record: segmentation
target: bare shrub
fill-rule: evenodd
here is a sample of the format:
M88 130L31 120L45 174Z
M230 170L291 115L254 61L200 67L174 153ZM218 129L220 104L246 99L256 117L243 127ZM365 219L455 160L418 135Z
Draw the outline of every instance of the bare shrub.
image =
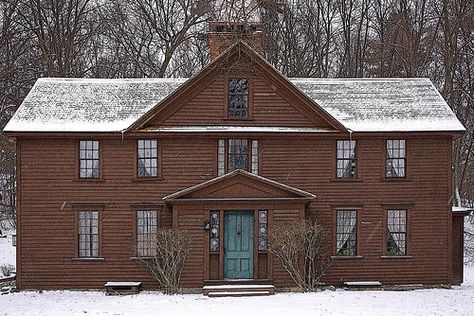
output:
M5 264L0 266L0 270L4 276L10 276L13 271L15 271L15 267L13 265L9 264Z
M150 275L158 281L162 290L166 294L176 294L181 291L180 282L181 274L184 267L185 259L189 252L191 244L191 238L188 232L175 229L160 229L156 235L156 240L152 241L152 247L155 249L153 257L139 257L139 261L149 270Z
M320 283L320 279L331 264L330 255L325 231L322 226L316 222L312 222L308 220L301 220L275 225L269 236L269 251L279 258L284 268L289 274L296 284L304 291L315 291Z

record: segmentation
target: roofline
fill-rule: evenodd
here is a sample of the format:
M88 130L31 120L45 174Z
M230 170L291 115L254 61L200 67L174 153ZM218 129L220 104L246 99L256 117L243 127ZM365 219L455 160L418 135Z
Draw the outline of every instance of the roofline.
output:
M273 72L274 77L278 77L279 81L291 87L296 93L294 94L306 102L311 104L310 110L318 114L331 126L336 129L348 132L347 128L338 120L327 111L308 96L289 80L267 61L255 50L242 40L238 40L234 44L230 46L203 68L172 92L139 118L126 129L127 132L141 128L148 122L148 120L155 116L155 110L161 111L164 109L161 105L167 102L171 102L185 92L189 90L193 85L190 83L195 83L202 79L213 70L215 65L219 63L225 62L225 58L238 46L240 46L247 50L249 53L256 57L256 61L264 64L272 73L268 72L271 76Z
M242 175L255 180L274 186L301 196L306 199L313 199L317 196L308 192L285 184L260 176L256 175L241 169L238 169L231 172L203 182L195 185L176 192L162 198L166 202L171 202L184 195L198 191L200 189L205 188L229 178L232 178L238 175Z

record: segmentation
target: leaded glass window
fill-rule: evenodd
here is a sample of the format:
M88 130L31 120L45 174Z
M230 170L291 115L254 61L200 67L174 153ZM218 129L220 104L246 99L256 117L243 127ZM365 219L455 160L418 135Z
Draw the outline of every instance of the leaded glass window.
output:
M228 172L238 169L249 170L248 161L249 161L249 157L248 140L246 139L228 139Z
M357 212L354 210L338 210L336 216L336 255L341 256L355 256L357 253Z
M407 210L388 210L387 215L387 255L391 255L395 256L406 255L406 248L407 226L406 222Z
M253 174L258 175L259 173L259 155L258 144L258 140L252 140L251 165L251 170Z
M405 140L387 140L387 149L386 172L386 177L405 177L406 173L406 145Z
M230 172L237 169L241 169L252 172L254 174L259 175L259 153L258 140L240 139L218 139L217 156L217 168L218 176L224 175L226 172Z
M78 253L79 257L99 257L99 215L97 211L79 211L78 232L79 251Z
M268 211L264 210L260 211L259 212L259 219L258 226L259 224L258 239L258 250L261 251L265 251L267 250L268 242L267 236L268 222Z
M95 179L99 178L100 174L99 153L99 141L93 140L89 140L85 141L79 141L79 178L91 178Z
M336 170L338 178L355 178L356 176L357 161L356 154L356 140L337 140L337 149Z
M145 210L141 211L137 211L137 256L150 257L155 255L156 245L157 219L157 211L151 210Z
M224 175L225 173L225 140L223 139L219 139L218 142L218 176Z
M211 252L215 252L219 251L219 241L220 223L219 212L215 211L210 213L210 250Z
M244 118L248 117L248 80L240 78L234 78L229 80L228 87L228 114L229 118Z
M156 177L158 174L158 144L157 140L153 139L146 139L142 140L138 140L137 151L138 149L137 158L137 173L138 177Z

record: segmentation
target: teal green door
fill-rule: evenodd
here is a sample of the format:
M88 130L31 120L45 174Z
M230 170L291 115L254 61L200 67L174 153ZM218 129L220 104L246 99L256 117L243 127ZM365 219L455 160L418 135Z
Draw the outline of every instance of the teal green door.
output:
M228 279L253 279L253 212L240 211L234 212L225 211L224 230L224 277Z

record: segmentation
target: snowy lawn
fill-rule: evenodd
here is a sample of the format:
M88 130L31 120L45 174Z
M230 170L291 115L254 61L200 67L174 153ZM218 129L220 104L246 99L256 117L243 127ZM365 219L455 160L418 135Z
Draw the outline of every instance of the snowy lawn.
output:
M341 290L307 294L295 293L286 293L265 297L219 298L210 298L200 295L184 295L170 296L149 292L144 292L138 295L120 297L106 296L101 292L57 291L39 293L35 292L24 292L5 295L0 295L0 315L144 315L246 315L368 315L474 315L474 267L466 267L466 281L464 285L450 290L440 289L409 291L410 292L374 291L353 292Z
M16 248L12 246L12 236L15 232L13 230L4 232L7 236L7 238L0 238L0 266L4 265L5 264L10 264L14 266L16 265ZM2 275L1 270L0 272L0 278ZM1 307L0 309L0 314L1 312Z
M274 316L283 315L425 315L474 315L474 266L465 266L465 284L450 290L440 289L409 291L411 292L374 291L354 292L341 290L307 294L295 293L286 293L265 297L221 298L210 298L200 295L186 295L168 296L151 292L143 292L139 295L120 297L105 296L104 292L71 291L24 292L4 295L0 295L0 315L141 315L220 315L231 316L270 315ZM0 264L15 264L15 248L11 246L11 231L8 238L0 238Z

